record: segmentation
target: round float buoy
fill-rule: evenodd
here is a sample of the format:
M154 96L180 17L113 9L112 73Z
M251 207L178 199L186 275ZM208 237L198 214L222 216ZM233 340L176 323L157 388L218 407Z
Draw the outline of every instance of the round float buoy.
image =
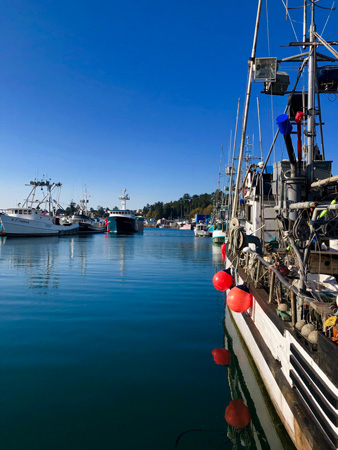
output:
M230 351L224 348L217 348L212 351L213 358L216 364L228 366L230 362Z
M227 305L232 311L241 313L247 311L251 306L253 301L253 297L247 288L243 285L239 285L231 289L227 296Z
M230 273L230 270L222 270L218 272L213 276L213 284L216 289L220 291L225 291L227 290L231 287L232 283L232 277Z
M237 430L243 429L248 425L251 419L249 409L244 403L242 399L235 399L230 402L225 411L225 421L232 426Z

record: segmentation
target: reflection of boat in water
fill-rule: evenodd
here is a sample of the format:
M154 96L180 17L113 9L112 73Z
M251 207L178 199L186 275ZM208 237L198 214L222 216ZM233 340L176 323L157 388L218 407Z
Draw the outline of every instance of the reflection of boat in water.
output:
M108 231L111 233L122 233L120 234L129 233L142 232L144 227L143 217L135 217L135 211L126 209L126 201L131 199L127 193L125 188L123 191L123 195L118 198L121 200L121 210L114 210L109 212L108 221Z
M5 258L11 270L18 272L25 272L28 276L28 284L30 289L36 290L36 293L45 294L47 289L54 289L59 287L59 274L56 266L56 262L59 254L59 243L63 240L56 236L50 236L48 237L35 237L33 241L30 237L23 237L19 239L8 239L5 237L0 240L0 250L1 256ZM66 240L67 244L71 242L72 238Z
M267 449L276 450L293 449L294 447L275 410L262 383L259 375L255 367L248 351L232 319L230 314L226 314L224 332L224 341L225 347L231 352L230 363L228 367L228 377L231 395L231 399L243 399L249 409L251 418L251 425L239 431L230 425L228 425L228 436L232 441L233 444L232 449Z
M31 181L29 185L32 189L29 195L22 206L7 209L6 214L1 214L0 218L5 232L7 236L44 236L74 234L78 232L79 228L79 224L73 224L61 223L59 217L56 216L57 209L61 208L59 204L59 200L61 188L61 183L53 183L47 180L40 181ZM37 187L43 191L43 198L40 200L35 199ZM58 187L58 193L57 200L53 199L52 194L53 190Z

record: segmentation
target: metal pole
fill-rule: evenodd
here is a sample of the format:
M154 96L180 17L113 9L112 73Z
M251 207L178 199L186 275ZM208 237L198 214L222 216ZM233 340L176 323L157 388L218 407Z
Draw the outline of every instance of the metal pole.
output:
M317 90L317 98L319 113L320 134L321 139L321 143L322 157L324 161L325 159L325 153L324 142L323 131L323 127L321 111L320 96L320 94ZM316 68L316 74L317 72L317 66Z
M238 123L239 113L240 103L240 99L239 97L238 102L236 118L236 122L234 139L233 150L231 165L231 174L229 190L229 196L230 194L229 201L229 210L231 210L232 204L232 196L234 168L235 153L237 136Z
M263 167L261 171L263 173L265 169L270 157L276 141L279 134L279 130L277 130L267 156L264 163ZM299 70L295 84L290 94L290 98L291 98L294 92L295 92L299 81L304 67L306 63L307 59L305 60L304 60L300 69ZM286 114L289 108L291 100L289 99L286 108L285 106L284 114Z
M307 34L307 10L306 8L307 0L304 0L303 20L303 42L306 42ZM307 47L303 46L303 50L304 49Z
M257 96L257 108L258 116L259 134L260 148L261 160L263 163L263 153L262 142L261 129L260 112L259 98Z
M240 152L239 156L238 169L236 180L236 187L235 191L233 207L232 212L232 218L236 217L239 197L240 180L244 149L249 108L251 92L254 63L256 51L257 42L259 26L262 3L262 0L258 0L258 4L254 37L251 55L249 59L249 69L245 102L241 140Z
M316 50L315 45L311 45L309 49L308 82L308 101L307 120L308 124L307 133L307 186L310 190L310 186L313 180L313 171L314 149L315 123L315 78L316 56ZM314 11L315 5L313 1L311 4L311 15L310 38L310 43L315 43L315 38L314 34L316 30L314 22Z

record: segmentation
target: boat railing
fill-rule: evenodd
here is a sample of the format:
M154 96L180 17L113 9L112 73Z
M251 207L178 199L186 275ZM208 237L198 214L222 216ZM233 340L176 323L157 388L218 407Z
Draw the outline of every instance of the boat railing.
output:
M295 286L288 281L285 278L274 264L269 261L267 261L255 251L249 247L242 248L242 253L245 255L246 261L243 268L248 275L252 268L252 264L249 264L249 259L251 254L253 261L257 262L255 273L251 275L253 283L256 288L260 286L260 281L264 276L268 275L269 290L268 291L269 298L267 303L272 304L274 300L274 289L276 285L276 277L283 287L288 291L291 305L291 322L293 327L297 320L297 298L301 300L304 303L310 303L315 301L315 299L306 295Z

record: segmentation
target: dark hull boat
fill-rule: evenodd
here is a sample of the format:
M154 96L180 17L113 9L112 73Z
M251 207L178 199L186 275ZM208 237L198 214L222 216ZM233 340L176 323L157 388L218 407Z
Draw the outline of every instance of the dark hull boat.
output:
M77 215L73 215L71 219L70 220L71 223L78 223L79 227L79 232L82 233L86 233L90 234L97 233L104 233L107 229L106 223L103 220L90 218L90 217L84 214L79 214Z
M132 233L143 231L143 220L135 217L130 216L122 216L115 215L107 218L108 222L108 230L113 233L123 234L127 234ZM130 211L126 211L127 214Z
M110 211L107 219L108 223L108 231L112 233L121 234L130 234L138 232L142 232L144 228L144 222L142 217L135 216L135 211L129 210L126 209L126 201L131 199L124 189L123 195L118 198L121 199L121 210L116 210Z

